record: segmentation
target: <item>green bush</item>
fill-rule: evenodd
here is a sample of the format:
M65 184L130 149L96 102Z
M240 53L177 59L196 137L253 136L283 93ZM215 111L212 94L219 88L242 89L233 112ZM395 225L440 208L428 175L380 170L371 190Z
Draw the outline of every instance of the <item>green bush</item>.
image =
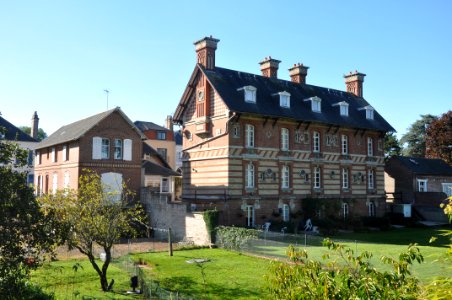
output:
M13 289L2 286L0 290L0 298L7 300L23 299L44 300L51 300L55 299L55 295L44 292L40 286L33 284L27 281L22 281L15 284L15 288Z
M400 254L398 260L387 257L381 257L382 262L392 266L392 271L378 272L370 263L372 254L365 251L358 255L349 248L326 239L323 244L337 257L342 261L330 259L330 253L324 255L322 261L309 260L306 249L301 250L290 246L286 252L292 263L273 261L271 268L271 275L267 276L270 291L274 299L398 299L415 299L419 290L418 280L410 275L409 267L416 261L421 263L424 259L416 245L410 245L406 251Z
M250 239L254 239L258 237L258 231L253 229L249 229L241 227L233 227L219 226L216 231L217 233L217 241L220 246L227 249L235 250L239 250L243 248L247 244Z
M211 243L215 243L216 240L215 229L218 225L219 217L219 213L220 212L215 209L213 210L208 210L204 211L203 216L210 239Z

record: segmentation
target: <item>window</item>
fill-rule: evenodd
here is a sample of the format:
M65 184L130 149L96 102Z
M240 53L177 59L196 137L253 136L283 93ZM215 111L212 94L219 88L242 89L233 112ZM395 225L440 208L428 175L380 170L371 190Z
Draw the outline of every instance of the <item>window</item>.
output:
M239 138L240 136L240 129L239 125L234 125L233 128L233 137L235 138Z
M104 159L109 159L110 149L110 143L109 139L103 138L102 137L101 152L101 158Z
M51 150L51 156L52 162L57 162L57 155L55 147L52 147Z
M349 173L347 168L343 168L342 171L342 188L344 189L348 189L349 187Z
M284 91L279 93L280 99L280 105L281 107L290 108L290 93Z
M366 107L366 119L373 120L374 118L374 109L372 107L368 107L367 109Z
M289 150L289 130L286 128L282 128L281 131L281 150L285 151Z
M246 127L246 147L249 148L253 148L254 146L254 126L249 124L247 124Z
M300 130L296 130L294 136L294 142L297 143L301 143L303 140L303 135L301 131Z
M348 154L348 136L344 135L342 135L341 140L342 150L342 154L344 155Z
M287 204L283 204L282 211L282 217L284 222L288 222L290 219L290 206Z
M163 193L169 193L170 191L170 182L169 178L164 177L162 178L161 179L160 192Z
M290 175L289 166L284 166L282 167L281 176L281 188L284 189L288 189L289 187Z
M317 189L321 187L321 171L320 167L315 167L314 170L314 188L318 188Z
M131 161L132 159L132 140L130 139L124 139L124 148L123 159L126 161Z
M374 202L369 202L368 206L369 212L369 216L371 217L375 217L376 215L376 210Z
M123 155L123 144L121 139L115 139L114 142L114 159L119 160L117 159L122 159Z
M321 98L315 96L304 100L305 101L311 101L311 110L314 112L321 112Z
M58 174L56 173L53 174L52 186L52 190L53 194L56 194L58 187Z
M27 161L28 166L33 166L33 152L32 150L28 150L28 154Z
M342 212L344 220L348 218L349 212L349 207L348 203L342 203Z
M254 188L255 181L254 178L255 178L254 174L255 172L253 163L250 162L247 166L246 169L246 177L245 184L246 188Z
M313 134L313 152L320 152L320 133L315 131Z
M452 195L452 183L442 183L442 191L449 197L451 197Z
M253 205L247 205L246 208L246 223L247 227L254 227L255 212L254 207Z
M157 131L157 139L160 140L166 140L166 132L162 131Z
M428 191L427 186L427 179L419 179L417 180L418 184L418 192L426 192Z
M123 187L123 178L121 173L107 172L109 173L105 173L101 174L101 179L103 191L106 195L108 197L109 201L116 202L121 200L122 193Z
M63 157L63 161L68 161L69 159L69 146L67 145L63 145L62 155Z
M370 169L369 171L368 169L368 188L369 190L373 190L375 186L374 185L374 170Z
M64 188L66 189L70 188L70 174L69 172L65 172L64 177Z
M167 160L167 149L165 148L157 148L157 152L166 160Z
M244 92L245 102L254 103L256 102L256 93L257 89L253 86L246 86L244 87L243 88Z
M36 151L37 163L39 166L42 162L42 160L41 151Z
M368 137L367 140L367 155L369 156L373 156L373 139L370 137Z
M349 115L348 110L349 106L348 104L344 102L346 104L340 104L340 115L343 116L347 116Z

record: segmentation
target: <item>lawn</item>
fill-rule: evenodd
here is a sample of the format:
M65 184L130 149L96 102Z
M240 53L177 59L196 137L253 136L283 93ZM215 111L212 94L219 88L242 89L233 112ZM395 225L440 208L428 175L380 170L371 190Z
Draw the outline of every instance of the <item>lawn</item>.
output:
M145 261L147 265L144 271L148 278L159 282L160 286L168 290L174 291L200 299L265 299L268 293L265 288L265 282L264 275L268 273L269 260L245 255L235 252L228 251L223 249L197 249L193 250L187 250L175 251L172 258L165 252L133 255L134 259L141 259ZM202 258L210 260L201 264L191 263L187 263L187 261L196 258Z
M130 289L130 276L127 270L120 268L120 264L109 265L108 274L109 281L113 277L115 281L112 292L103 292L100 287L100 283L98 275L92 267L88 260L83 260L73 260L57 261L45 264L40 268L32 273L32 282L39 284L47 292L54 293L57 299L142 299L142 295L126 295L125 292ZM77 272L73 267L78 264Z

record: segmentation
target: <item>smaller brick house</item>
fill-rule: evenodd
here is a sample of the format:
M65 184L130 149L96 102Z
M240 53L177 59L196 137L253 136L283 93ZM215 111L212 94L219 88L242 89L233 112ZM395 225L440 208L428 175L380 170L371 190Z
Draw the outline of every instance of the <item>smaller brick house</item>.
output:
M121 183L125 182L132 191L139 195L141 180L142 146L142 140L146 138L121 109L118 107L78 121L62 127L37 145L35 153L35 188L38 195L45 193L54 192L59 189L69 188L78 189L78 179L83 169L90 169L101 175L103 182L113 187L121 188Z
M397 156L393 156L385 163L385 190L389 197L389 199L393 198L394 205L411 204L422 216L428 207L431 212L434 206L439 211L439 204L448 196L452 196L452 167L440 159L433 159Z

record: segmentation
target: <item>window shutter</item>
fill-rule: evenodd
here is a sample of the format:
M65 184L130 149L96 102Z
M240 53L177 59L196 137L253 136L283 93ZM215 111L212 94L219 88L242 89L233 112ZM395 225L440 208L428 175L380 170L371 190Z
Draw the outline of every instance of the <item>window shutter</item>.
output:
M123 159L127 161L131 161L132 159L132 140L130 139L125 139L124 142L124 152Z
M93 137L93 144L92 155L92 159L101 159L101 154L102 138L98 137Z

